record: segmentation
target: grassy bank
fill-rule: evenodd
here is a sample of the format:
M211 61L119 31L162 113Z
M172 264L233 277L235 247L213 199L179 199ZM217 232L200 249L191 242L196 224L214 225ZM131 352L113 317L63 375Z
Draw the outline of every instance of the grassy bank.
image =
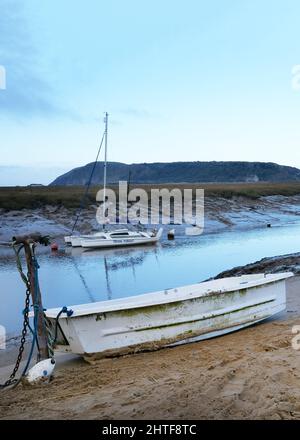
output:
M0 208L7 210L17 210L27 208L37 208L46 205L62 205L69 208L77 208L85 191L85 187L79 186L60 187L58 186L51 186L47 187L0 187ZM186 188L204 188L206 196L215 197L231 198L235 196L239 196L254 199L262 196L279 195L290 196L300 194L300 182L293 182L289 183L262 183L212 184L179 184L157 185L135 185L146 190L149 195L151 188L162 188L167 187L168 189L177 188L183 189ZM87 202L94 205L97 191L101 188L92 186L89 191ZM109 186L117 191L118 187L114 184ZM131 184L130 189L136 186Z

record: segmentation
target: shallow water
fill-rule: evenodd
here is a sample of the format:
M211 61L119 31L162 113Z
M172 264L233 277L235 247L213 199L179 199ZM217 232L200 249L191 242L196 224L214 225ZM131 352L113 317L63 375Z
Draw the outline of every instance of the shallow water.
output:
M56 307L124 297L202 281L232 267L253 262L264 257L297 252L300 248L300 223L269 228L225 232L194 237L181 237L173 241L164 241L156 246L141 247L85 252L76 249L40 255L38 259L40 266L39 275L44 307ZM6 327L7 333L19 333L22 323L22 312L24 300L25 287L17 272L14 257L10 259L0 259L1 306L0 313L0 324Z

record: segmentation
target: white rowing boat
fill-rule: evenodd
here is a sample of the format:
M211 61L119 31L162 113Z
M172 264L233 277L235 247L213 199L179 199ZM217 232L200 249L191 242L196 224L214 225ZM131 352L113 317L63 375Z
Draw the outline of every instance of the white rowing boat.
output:
M248 275L219 279L142 295L82 305L70 306L73 312L71 316L61 315L56 319L60 309L49 309L45 312L49 326L54 334L57 321L58 336L56 349L81 355L88 361L98 357L117 355L158 348L175 344L195 341L225 334L245 327L270 317L284 310L286 306L286 279L294 275L288 271L288 273Z

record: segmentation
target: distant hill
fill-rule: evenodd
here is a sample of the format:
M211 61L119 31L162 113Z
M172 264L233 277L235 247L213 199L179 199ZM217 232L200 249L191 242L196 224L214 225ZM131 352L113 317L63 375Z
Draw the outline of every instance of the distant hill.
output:
M193 183L200 182L204 183L223 182L275 182L300 181L300 170L293 167L279 165L275 163L251 162L182 162L160 163L127 164L116 162L108 162L107 167L107 183L116 183L121 180L128 180L129 172L131 176L131 183L151 183L155 184L170 183ZM50 185L84 185L88 182L94 163L90 163L84 166L76 168L56 178ZM92 184L98 185L103 183L103 170L104 166L103 162L98 162L92 180Z

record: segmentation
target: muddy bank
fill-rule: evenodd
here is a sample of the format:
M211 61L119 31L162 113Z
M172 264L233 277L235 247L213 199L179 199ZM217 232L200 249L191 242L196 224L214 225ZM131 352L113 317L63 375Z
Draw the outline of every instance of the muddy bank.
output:
M205 213L204 233L211 233L233 228L267 227L267 225L281 225L300 221L300 195L286 197L278 195L261 197L256 199L235 196L229 199L220 197L206 197L204 209ZM57 206L48 205L37 209L23 209L19 211L5 211L0 209L0 242L10 241L12 236L25 234L37 231L49 235L55 240L62 241L64 235L69 234L72 228L77 210L65 207L61 205ZM96 214L97 206L95 205L82 210L78 224L78 230L83 233L88 233L99 230L99 225L96 220ZM174 225L177 234L184 234L184 226ZM169 229L168 224L164 228Z
M285 255L273 257L265 258L250 264L243 266L236 267L228 270L224 271L216 276L215 279L220 278L243 275L243 274L268 273L288 272L290 271L297 275L300 275L300 252L298 253Z

